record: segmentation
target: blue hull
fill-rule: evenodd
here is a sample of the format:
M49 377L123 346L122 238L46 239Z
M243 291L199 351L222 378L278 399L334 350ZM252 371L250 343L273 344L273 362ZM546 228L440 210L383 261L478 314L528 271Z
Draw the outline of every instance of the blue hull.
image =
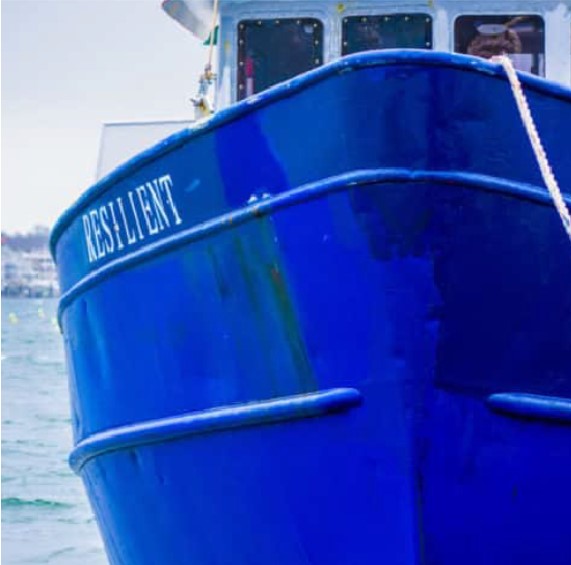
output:
M569 564L571 560L571 291L571 247L542 182L502 70L481 60L434 53L386 51L353 56L288 82L218 114L203 126L177 134L105 178L62 217L51 236L62 288L60 311L69 368L75 447L70 463L83 478L112 564L442 564ZM530 76L522 80L554 171L564 189L571 187L571 161L566 137L571 128L571 92Z

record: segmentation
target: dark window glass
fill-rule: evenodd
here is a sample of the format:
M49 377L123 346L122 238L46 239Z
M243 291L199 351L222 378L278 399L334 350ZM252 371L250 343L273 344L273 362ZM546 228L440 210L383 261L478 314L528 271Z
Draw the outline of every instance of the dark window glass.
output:
M277 83L307 71L322 64L323 60L323 25L319 20L310 18L298 19L250 20L240 22L238 26L238 100L267 88Z
M343 18L342 54L345 55L362 51L393 48L409 48L430 49L432 45L432 20L430 16L425 14L390 14L392 15L368 16L358 16Z
M488 59L494 55L507 54L513 62L515 67L520 70L543 76L545 74L544 47L544 24L541 16L529 15L495 15L493 16L464 16L458 17L455 23L455 51Z

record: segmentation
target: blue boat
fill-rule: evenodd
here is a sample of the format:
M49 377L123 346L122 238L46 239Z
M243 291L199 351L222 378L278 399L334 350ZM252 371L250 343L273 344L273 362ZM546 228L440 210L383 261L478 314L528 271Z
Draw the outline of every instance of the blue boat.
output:
M385 2L220 1L214 5L167 0L163 7L184 26L208 40L210 56L194 105L206 116L127 161L92 186L54 226L51 243L62 290L59 312L70 380L74 448L69 463L84 481L111 564L354 565L571 564L571 257L567 206L571 201L571 18L569 1Z

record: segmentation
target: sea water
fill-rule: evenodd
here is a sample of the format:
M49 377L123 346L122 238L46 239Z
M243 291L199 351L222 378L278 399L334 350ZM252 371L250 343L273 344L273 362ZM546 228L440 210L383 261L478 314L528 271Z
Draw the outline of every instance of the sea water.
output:
M107 563L93 515L89 507L80 479L72 473L67 464L67 458L72 445L67 382L64 363L63 342L56 323L56 300L16 299L2 298L2 373L2 565L34 564L89 565L103 565Z

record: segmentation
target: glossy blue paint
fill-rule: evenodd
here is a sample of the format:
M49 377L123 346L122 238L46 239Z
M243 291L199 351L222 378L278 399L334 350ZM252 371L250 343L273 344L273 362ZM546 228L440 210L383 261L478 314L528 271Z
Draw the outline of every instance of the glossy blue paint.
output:
M569 564L571 556L568 510L571 506L569 427L556 420L507 418L493 409L501 392L571 398L571 247L544 188L505 79L497 66L467 57L423 52L374 52L347 58L242 102L196 129L179 134L121 168L87 193L61 220L51 237L63 291L60 314L70 373L74 435L79 451L96 446L80 467L112 563L361 564ZM239 413L255 401L264 406L290 394L312 399L338 388L359 390L362 404L327 417L264 422L219 433L182 435L98 451L98 441L132 429L154 434L153 421L192 422L197 412L235 404ZM171 175L173 197L182 222L89 261L82 219L165 174ZM564 191L571 185L571 170L562 134L571 128L571 92L529 76L523 80L542 138Z

